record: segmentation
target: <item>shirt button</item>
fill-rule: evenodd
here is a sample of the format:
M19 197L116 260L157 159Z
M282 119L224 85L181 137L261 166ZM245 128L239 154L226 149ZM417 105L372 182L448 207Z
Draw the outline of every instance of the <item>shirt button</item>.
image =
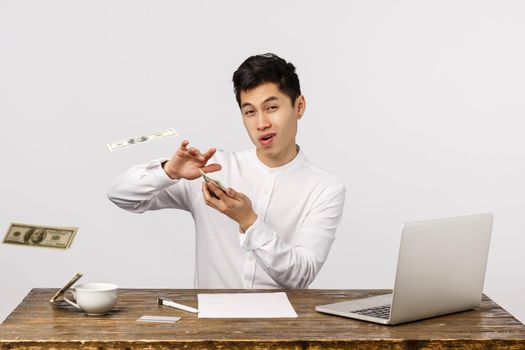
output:
M254 254L253 253L249 255L249 260L252 261L255 259Z

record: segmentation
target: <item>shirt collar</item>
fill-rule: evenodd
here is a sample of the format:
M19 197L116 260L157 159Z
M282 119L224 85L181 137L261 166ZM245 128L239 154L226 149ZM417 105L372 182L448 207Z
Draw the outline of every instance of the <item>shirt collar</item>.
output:
M270 167L266 165L260 161L256 154L256 149L252 149L252 157L258 169L267 174L276 175L282 175L287 173L291 171L297 167L306 160L306 159L299 145L297 145L298 151L296 157L287 163L281 166L277 167Z

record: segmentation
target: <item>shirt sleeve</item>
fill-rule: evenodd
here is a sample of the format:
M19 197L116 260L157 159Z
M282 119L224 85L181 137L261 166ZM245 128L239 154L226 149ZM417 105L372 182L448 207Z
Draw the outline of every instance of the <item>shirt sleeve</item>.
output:
M172 208L190 211L190 186L189 181L184 179L178 180L171 179L164 171L161 164L165 159L159 159L148 163L135 166L114 178L107 192L108 198L119 207L128 211L137 213L141 213L148 210L155 210L165 208Z
M345 198L345 186L340 185L329 187L323 191L306 216L300 228L296 239L291 245L283 242L272 228L259 218L246 232L244 240L240 244L245 250L253 252L256 257L257 261L276 283L285 288L306 288L311 284L324 263L334 240L337 227L341 221Z

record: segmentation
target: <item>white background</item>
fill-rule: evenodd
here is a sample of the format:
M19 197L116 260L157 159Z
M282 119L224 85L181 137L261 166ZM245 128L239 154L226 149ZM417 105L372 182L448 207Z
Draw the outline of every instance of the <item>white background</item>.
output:
M0 1L0 96L1 138L0 224L6 231L10 222L80 227L72 247L67 251L0 244L0 319L4 319L33 287L60 287L76 270L86 274L81 281L106 281L133 288L192 288L194 259L193 221L189 213L167 210L136 215L125 212L106 200L106 190L113 176L133 165L171 154L184 137L200 148L215 147L238 150L251 147L232 90L231 75L244 59L253 54L273 52L296 64L308 108L299 126L298 141L309 160L340 178L348 188L344 216L328 260L311 288L392 288L401 226L404 221L488 212L494 213L495 221L484 292L521 320L525 321L524 229L525 225L525 139L524 135L525 89L525 3L518 1L188 1L63 1ZM181 135L110 153L106 143L170 127L175 128Z

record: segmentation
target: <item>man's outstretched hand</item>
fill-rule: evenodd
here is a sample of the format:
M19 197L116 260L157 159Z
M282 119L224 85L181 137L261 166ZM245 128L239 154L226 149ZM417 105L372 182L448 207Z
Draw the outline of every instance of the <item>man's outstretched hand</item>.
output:
M189 140L183 140L180 146L170 160L164 163L163 168L168 176L173 179L182 179L192 180L201 176L199 169L201 169L206 173L215 172L221 170L221 166L216 163L206 165L210 158L215 154L216 150L215 148L211 148L203 154L197 148L193 147L187 148L189 144Z

